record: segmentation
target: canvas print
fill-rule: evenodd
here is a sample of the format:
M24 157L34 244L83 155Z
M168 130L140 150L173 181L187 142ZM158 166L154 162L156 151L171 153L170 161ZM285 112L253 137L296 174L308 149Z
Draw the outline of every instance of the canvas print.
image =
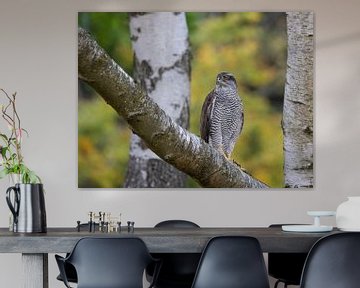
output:
M297 188L312 188L314 184L313 169L313 100L314 16L311 11L294 12L196 12L134 12L130 13L78 12L78 188L235 188L240 189Z

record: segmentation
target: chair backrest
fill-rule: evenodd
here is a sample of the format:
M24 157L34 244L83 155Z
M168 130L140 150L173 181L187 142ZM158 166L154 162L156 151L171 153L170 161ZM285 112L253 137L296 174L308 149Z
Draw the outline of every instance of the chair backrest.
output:
M306 261L301 281L301 288L356 288L360 287L360 232L348 232L329 235L322 238L316 242L310 251Z
M193 281L194 276L200 259L201 253L158 253L153 256L162 260L162 266L157 280L156 287L162 288L163 287L175 287L179 288L186 287L190 287ZM186 220L167 220L157 223L155 226L155 228L200 228L200 226L193 222ZM154 273L148 268L148 274L151 275Z
M245 236L219 236L211 239L205 248L200 261L198 269L196 273L192 288L268 288L269 284L265 264L260 245L256 238Z
M138 238L82 238L77 243L67 260L70 263L75 267L78 279L78 288L88 288L92 287L111 288L143 288L143 274L145 269L153 260L144 242Z
M186 220L166 220L156 224L154 227L157 228L200 228L200 226L193 222Z

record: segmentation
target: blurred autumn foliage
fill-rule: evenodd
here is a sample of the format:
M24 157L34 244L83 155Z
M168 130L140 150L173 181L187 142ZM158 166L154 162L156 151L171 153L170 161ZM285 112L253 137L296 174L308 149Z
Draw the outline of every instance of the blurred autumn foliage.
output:
M272 187L283 187L283 152L281 123L286 61L286 18L284 13L238 12L240 13L187 13L187 17L192 54L190 125L190 131L199 136L199 120L202 103L207 94L213 89L217 73L221 71L230 71L236 76L240 94L244 101L245 119L244 128L231 157L254 176ZM78 187L102 188L121 187L126 173L129 150L130 130L125 122L90 88L79 82L78 131ZM128 26L128 17L126 13L79 13L79 25L91 31L101 46L131 75L133 57ZM189 187L199 187L195 181L189 179Z

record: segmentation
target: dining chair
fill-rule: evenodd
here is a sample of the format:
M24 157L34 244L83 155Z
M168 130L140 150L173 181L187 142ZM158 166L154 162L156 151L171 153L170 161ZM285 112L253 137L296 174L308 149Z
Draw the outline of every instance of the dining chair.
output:
M342 233L333 234L324 237L317 241L311 249L305 264L301 280L300 288L356 288L360 287L360 232L346 232Z
M270 288L265 264L261 248L257 239L249 236L220 236L213 238L209 241L202 254L192 287L193 288Z
M152 255L158 259L162 259L162 266L154 287L159 288L190 288L192 284L196 271L201 255L200 253L157 253ZM196 223L186 220L166 220L156 224L154 229L159 229L168 228L172 229L181 228L201 228ZM151 264L147 270L147 278L151 279L153 275L153 267Z
M77 283L77 274L75 269L74 266L69 263L65 262L64 265L65 274L67 278L68 282L75 283ZM89 229L89 224L87 223L83 223L79 225L81 229ZM58 280L63 282L63 280L61 274L60 274L55 278ZM99 225L100 224L96 223L95 224L96 229L98 229ZM67 258L69 255L69 253L67 253L66 256Z
M80 239L76 244L69 256L65 258L56 254L55 256L61 276L66 287L70 287L65 270L65 263L69 263L74 266L77 274L77 288L91 288L95 287L108 288L143 288L143 275L146 267L150 264L156 262L154 277L155 282L160 266L160 262L154 259L150 254L144 242L138 238L107 238L109 237L93 238L89 237ZM149 287L154 287L152 282Z
M274 283L274 288L278 287L280 283L283 283L284 287L285 288L289 285L300 285L300 281L302 272L307 255L307 253L268 253L268 275L278 280ZM287 224L273 224L268 227L271 228L278 228L284 225L289 225Z

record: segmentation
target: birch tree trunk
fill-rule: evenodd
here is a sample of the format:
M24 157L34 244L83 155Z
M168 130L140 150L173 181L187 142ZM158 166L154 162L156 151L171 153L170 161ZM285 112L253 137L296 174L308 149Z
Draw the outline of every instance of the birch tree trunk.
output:
M284 101L283 120L284 148L284 155L285 161L284 165L285 187L297 188L308 187L313 187L313 77L314 45L313 41L314 25L314 17L312 12L288 12L287 17L288 49L287 70Z
M135 70L134 78L154 101L178 124L184 128L188 129L189 121L190 79L190 55L188 37L188 31L185 17L185 13L160 12L156 13L130 13L130 29L132 44L134 50ZM165 162L149 149L143 140L134 133L131 140L130 158L124 187L185 187L187 175Z
M269 188L266 184L254 178L243 170L237 165L229 161L219 152L200 138L184 129L168 116L134 81L98 44L87 31L81 28L78 31L78 68L79 78L86 82L95 89L114 110L125 119L133 131L143 139L147 146L166 162L194 178L204 187L243 188ZM170 96L173 91L168 91Z

